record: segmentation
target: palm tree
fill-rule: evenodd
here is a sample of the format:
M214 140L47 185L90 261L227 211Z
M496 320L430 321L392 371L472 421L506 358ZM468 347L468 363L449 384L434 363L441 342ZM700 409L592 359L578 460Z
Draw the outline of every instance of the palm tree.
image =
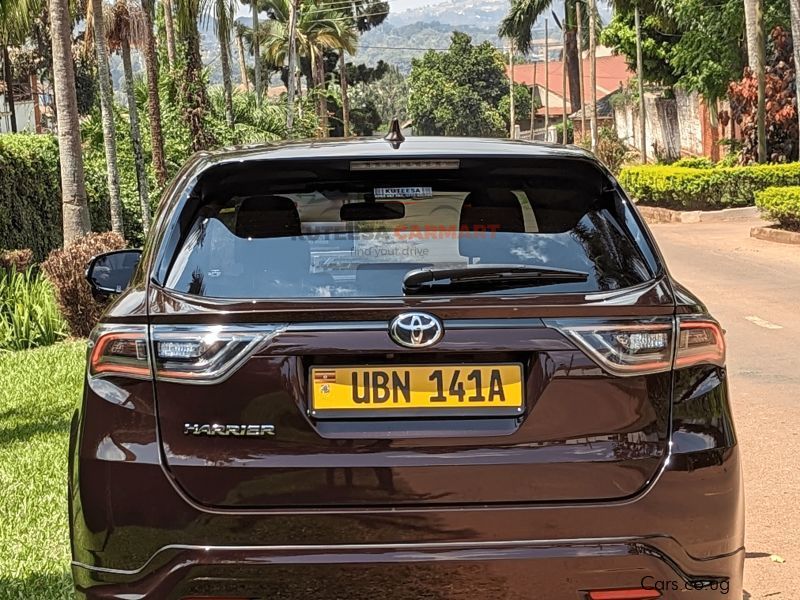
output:
M162 4L164 19L168 63L170 70L174 70L177 60L177 53L175 36L174 13L174 8L172 0L163 0Z
M124 0L117 0L115 4L107 10L105 19L108 25L107 38L110 51L121 53L129 112L130 127L137 181L137 186L141 209L143 231L146 236L150 226L149 188L143 155L138 113L134 89L134 78L131 57L131 45L142 46L145 38L146 18L142 9Z
M328 133L327 118L327 100L324 92L325 78L323 55L326 50L339 50L354 54L356 49L357 35L345 12L326 6L325 2L318 0L304 0L298 15L296 31L296 50L298 55L310 61L313 87L317 90L317 109L321 127L321 135L326 138ZM289 57L289 20L292 0L269 0L269 13L271 18L263 25L259 33L262 38L266 58L273 65L283 65ZM293 78L295 74L290 72L287 77Z
M85 181L74 69L72 57L72 21L67 0L50 0L49 7L53 69L53 82L57 113L58 134L61 180L63 229L64 244L67 245L88 234L91 228L89 212L86 197Z
M499 36L510 39L519 51L526 53L530 50L532 39L532 29L537 19L544 14L553 6L553 0L512 0L509 12L501 22L499 29ZM564 29L564 50L563 54L569 81L569 89L571 108L572 112L580 110L582 104L580 92L579 66L580 54L578 49L577 32L576 2L582 0L565 0L565 21L559 25Z
M204 150L214 145L215 141L212 133L204 127L204 117L208 109L208 98L202 71L202 60L200 52L200 38L198 23L202 10L201 0L178 0L176 8L176 29L184 44L184 74L181 82L183 99L185 103L184 110L184 118L189 129L192 141L192 150L197 151Z
M113 90L108 60L102 0L91 0L87 17L87 27L91 28L94 37L86 39L93 41L98 65L99 90L107 175L112 231L124 236L124 231L116 145L116 133L113 108Z
M262 91L261 70L261 54L258 36L254 36L252 49L254 54L254 84L256 108L260 108L261 104L263 89ZM259 11L258 0L251 0L252 4L252 27L254 31L259 31Z
M246 91L250 92L250 87L246 63L243 39L246 27L235 21L235 34L236 38L240 73L241 77L241 81L244 86Z
M798 130L800 133L800 0L789 0L790 4L790 16L793 45L793 50L795 69L795 84L797 103L796 113L798 118Z
M757 0L744 0L745 31L746 37L746 43L748 66L755 74L757 67L758 44L757 23Z
M153 166L158 184L162 188L166 185L167 175L164 153L164 139L162 125L159 90L159 78L158 57L155 44L154 21L154 15L155 11L154 0L142 0L144 27L142 32L144 36L144 44L143 53L147 78L149 127L150 126Z
M382 0L355 0L345 9L353 21L353 25L361 35L370 30L384 21L389 13L389 4ZM344 138L350 136L350 109L345 50L340 50L339 57L340 83L342 99L342 109L343 131Z
M3 65L2 78L5 83L6 89L5 99L8 104L12 132L17 132L16 114L13 91L13 75L11 62L8 50L9 46L18 46L23 44L30 30L31 15L38 13L40 9L39 0L0 0L0 59Z
M207 4L206 18L213 9L215 33L220 47L220 61L222 72L225 106L226 122L229 128L233 128L234 122L231 74L230 62L231 58L230 48L231 44L231 36L235 15L235 9L233 0L214 0L213 5Z
M762 0L745 0L745 6L750 5L755 17L755 21L750 28L755 30L755 72L757 79L757 131L758 153L758 162L763 163L767 161L766 120L766 85L765 78L766 52L764 30L763 5Z

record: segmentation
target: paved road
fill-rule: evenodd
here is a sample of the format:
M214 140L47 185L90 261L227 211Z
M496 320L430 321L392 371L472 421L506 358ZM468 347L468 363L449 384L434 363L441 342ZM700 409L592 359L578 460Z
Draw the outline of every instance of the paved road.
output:
M729 371L737 430L744 457L747 520L745 581L746 599L800 600L800 247L749 239L749 228L760 222L652 225L652 229L673 275L702 298L727 331ZM783 564L770 560L774 553L785 559Z

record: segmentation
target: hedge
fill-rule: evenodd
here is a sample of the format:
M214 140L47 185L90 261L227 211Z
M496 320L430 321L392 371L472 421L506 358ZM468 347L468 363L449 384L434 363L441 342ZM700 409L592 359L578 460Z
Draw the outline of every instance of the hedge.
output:
M49 136L14 135L0 135L0 249L14 249L31 248L36 260L42 260L50 250L62 244L61 207L58 167L58 149L55 139Z
M618 179L632 197L642 204L682 210L711 210L754 205L756 193L772 186L800 186L800 163L766 165L704 168L693 168L658 165L635 166L623 168Z
M6 134L0 136L0 250L31 248L35 262L43 260L50 251L62 245L62 221L58 146L55 137L50 135ZM93 229L102 230L109 228L110 220L105 190L89 189L88 194ZM96 175L87 169L87 177Z
M756 194L756 204L766 217L779 223L781 227L800 232L800 186L792 187L770 187Z
M671 166L676 167L684 167L704 169L714 168L715 163L706 157L683 157L672 163Z

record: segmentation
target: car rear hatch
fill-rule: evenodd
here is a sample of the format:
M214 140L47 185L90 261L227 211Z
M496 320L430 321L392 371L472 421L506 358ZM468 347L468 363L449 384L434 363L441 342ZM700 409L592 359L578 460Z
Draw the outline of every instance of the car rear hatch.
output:
M469 166L464 160L456 167L441 164L425 172L360 174L343 165L258 165L260 169L217 171L186 220L164 283L150 285L150 314L160 438L166 467L186 494L199 503L222 508L309 508L581 502L626 498L642 490L657 473L667 454L671 389L670 364L603 362L600 331L611 332L615 345L629 331L672 332L673 297L629 208L590 161L539 162L482 160ZM437 267L467 269L510 262L496 258L504 245L515 248L516 266L533 264L588 274L579 281L553 279L508 283L516 272L507 270L493 280L436 278ZM523 178L509 187L521 203L530 200L519 225L511 196L495 193L488 201L472 174L478 166L487 174ZM561 189L578 174L588 182L560 199L565 209L531 191ZM426 289L402 288L403 279L418 269L428 269ZM473 240L476 223L495 227L494 245ZM314 185L296 183L305 171L314 173ZM426 327L430 324L442 334L431 342ZM254 180L270 193L250 194ZM295 173L276 180L266 173ZM243 191L218 194L239 184Z

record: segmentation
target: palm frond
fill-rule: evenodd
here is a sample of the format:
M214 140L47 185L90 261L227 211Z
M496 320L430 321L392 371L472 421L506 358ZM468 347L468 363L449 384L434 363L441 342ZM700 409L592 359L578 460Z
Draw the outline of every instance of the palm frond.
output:
M537 19L547 11L552 6L552 0L513 0L508 13L501 21L498 32L500 37L510 39L519 50L524 53L530 50L532 39L532 29Z

